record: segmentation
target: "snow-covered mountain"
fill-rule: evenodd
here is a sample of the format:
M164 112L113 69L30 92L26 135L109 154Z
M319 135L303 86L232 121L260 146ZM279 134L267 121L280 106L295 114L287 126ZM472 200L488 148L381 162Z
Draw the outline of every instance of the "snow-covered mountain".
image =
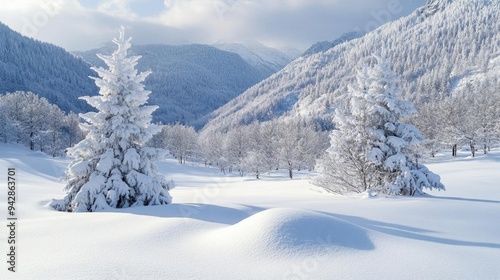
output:
M252 41L242 41L244 42L230 43L218 42L212 45L213 46L219 49L238 54L247 62L258 69L267 76L269 76L280 70L292 61L301 55L300 51L292 49L290 49L285 52L272 48L266 46L258 42Z
M260 71L243 60L239 55L221 50L207 45L199 45L193 44L176 46L162 45L133 45L130 52L135 55L141 55L137 68L141 71L149 70L153 72L145 81L146 88L152 91L149 103L160 107L154 114L154 120L166 123L180 122L200 126L200 118L220 107L269 75ZM110 54L116 47L112 44L98 49L74 53L93 65L103 66L103 62L95 55L99 53Z
M497 79L494 85L498 83L498 75L487 74L496 71L495 63L498 59L500 51L500 0L431 0L407 17L386 24L362 37L338 45L326 51L299 58L271 77L256 85L215 112L212 120L206 127L225 128L259 120L263 121L286 116L299 116L328 121L334 107L341 102L348 85L352 83L357 68L367 61L372 53L381 53L391 61L395 72L401 79L404 98L412 100L418 105L428 101L449 95L473 73Z
M66 112L72 111L80 112L91 108L84 101L78 100L79 96L97 94L97 88L92 80L87 77L96 75L83 60L76 58L62 48L25 37L0 22L0 94L17 91L31 91L57 105Z

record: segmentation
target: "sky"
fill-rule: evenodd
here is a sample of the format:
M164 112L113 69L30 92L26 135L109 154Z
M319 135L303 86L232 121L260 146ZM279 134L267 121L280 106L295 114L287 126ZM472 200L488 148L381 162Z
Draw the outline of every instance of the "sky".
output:
M0 3L0 21L24 35L57 45L71 51L92 49L104 45L117 35L121 25L127 28L127 35L133 37L133 44L175 44L228 42L257 41L269 46L284 50L291 48L303 51L316 42L334 39L346 32L357 31L370 31L383 24L409 14L417 8L425 4L426 0L14 0Z

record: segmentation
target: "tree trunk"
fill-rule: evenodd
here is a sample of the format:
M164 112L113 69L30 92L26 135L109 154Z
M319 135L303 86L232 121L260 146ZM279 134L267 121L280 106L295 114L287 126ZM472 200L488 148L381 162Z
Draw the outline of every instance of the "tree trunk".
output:
M30 150L34 150L34 143L33 139L34 133L32 132L30 132L30 140L29 142Z
M292 163L290 160L288 163L288 167L289 175L290 179L293 179L293 177Z
M455 157L457 156L457 144L454 144L452 147L452 156Z

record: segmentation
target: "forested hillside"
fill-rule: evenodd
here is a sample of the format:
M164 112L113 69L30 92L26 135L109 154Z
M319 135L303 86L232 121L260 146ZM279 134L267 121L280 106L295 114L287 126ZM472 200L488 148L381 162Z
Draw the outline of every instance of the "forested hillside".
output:
M80 96L97 94L97 88L94 83L89 77L96 75L84 61L75 57L61 48L50 44L41 42L25 37L14 31L0 22L0 94L18 91L32 91L67 112L71 111L78 112L90 109L84 102L77 99Z

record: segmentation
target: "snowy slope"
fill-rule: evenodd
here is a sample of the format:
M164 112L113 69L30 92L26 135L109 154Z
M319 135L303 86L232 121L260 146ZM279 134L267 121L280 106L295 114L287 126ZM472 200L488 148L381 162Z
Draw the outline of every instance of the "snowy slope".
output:
M492 19L500 18L500 1L494 0L471 1L467 0L432 0L407 17L384 25L360 38L340 44L326 51L299 58L274 75L251 88L215 112L207 127L224 128L252 122L257 119L262 121L289 116L299 116L328 121L333 108L341 102L348 85L352 83L356 69L366 62L372 53L381 53L391 61L394 71L402 79L401 87L406 98L418 103L426 100L448 96L459 80L491 58L492 55L500 50L500 21Z
M231 43L218 42L212 45L217 48L223 50L238 54L251 65L258 69L268 77L280 70L296 58L300 56L293 52L289 51L285 53L273 48L268 47L258 42L252 41L245 41L241 42Z
M455 84L453 84L452 89L453 92L458 92L466 89L467 85L477 84L497 80L500 75L500 48L497 53L493 53L485 66L484 64L482 68L478 66L470 68L468 72L461 76L456 79ZM498 43L500 47L500 42L498 42Z
M222 175L218 170L192 165L178 165L172 159L161 163L160 170L178 183L172 193L175 202L170 205L90 213L61 213L45 207L50 199L62 197L63 184L59 179L68 159L53 159L16 145L0 144L0 170L16 167L18 183L18 270L15 274L7 271L5 262L0 270L0 279L300 279L496 279L500 272L500 247L498 215L500 208L500 193L498 189L500 162L500 151L473 159L461 153L457 160L441 154L427 165L441 175L448 191L432 193L427 197L391 197L367 198L362 196L342 197L326 194L310 184L304 172L294 180L286 179L286 174L277 172L264 176L263 180ZM0 248L4 253L7 249L7 228L3 225L0 229ZM0 205L6 206L6 197L1 195ZM6 211L1 212L5 224ZM6 182L3 174L0 180Z

